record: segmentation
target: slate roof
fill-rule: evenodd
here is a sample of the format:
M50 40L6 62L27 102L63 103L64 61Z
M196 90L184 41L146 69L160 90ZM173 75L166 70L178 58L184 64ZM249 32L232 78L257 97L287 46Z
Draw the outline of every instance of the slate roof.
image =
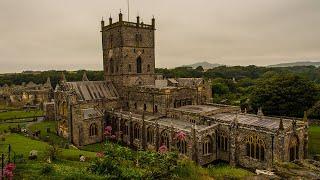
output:
M203 78L177 78L176 80L179 84L177 85L185 87L190 87L190 88L198 86L203 82Z
M252 126L261 127L271 130L277 130L279 127L280 122L280 118L271 117L265 116L259 116L251 114L238 114L238 122L239 124ZM233 113L219 113L209 116L209 117L223 121L227 122L225 123L230 123L235 119L237 115ZM284 129L288 129L289 128L292 126L292 120L288 119L283 119L283 123Z
M117 91L111 82L99 81L79 81L77 82L67 82L64 84L68 87L66 88L72 89L77 93L79 100L83 100L88 101L92 100L105 99L112 99L120 97Z
M85 109L82 109L84 119L88 119L98 117L102 117L103 115L102 113L97 110L93 108L89 108Z

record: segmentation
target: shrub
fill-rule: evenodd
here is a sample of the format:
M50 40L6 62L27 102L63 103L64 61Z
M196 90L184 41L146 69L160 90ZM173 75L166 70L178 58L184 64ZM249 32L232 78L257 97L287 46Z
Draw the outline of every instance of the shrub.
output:
M53 166L49 164L44 164L42 168L41 169L41 174L44 175L52 173L54 170Z
M46 150L45 151L45 157L46 159L50 158L52 160L57 160L58 156L61 154L62 150L60 149L59 149L58 145L53 144L53 145L48 146Z
M140 151L136 152L128 148L117 145L107 144L104 157L99 157L94 160L89 168L90 171L97 174L112 177L123 179L151 179L168 178L172 175L176 168L178 163L178 154L171 152L165 153L159 154L161 153L154 152Z

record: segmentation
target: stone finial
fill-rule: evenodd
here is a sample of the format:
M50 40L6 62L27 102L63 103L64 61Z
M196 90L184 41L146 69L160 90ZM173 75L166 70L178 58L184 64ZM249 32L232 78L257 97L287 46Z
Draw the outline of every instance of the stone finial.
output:
M123 15L121 11L121 10L120 8L119 18L119 22L122 22L123 20Z
M304 111L303 121L306 122L308 122L307 113L308 112Z
M87 76L85 71L83 74L82 81L89 81Z
M283 120L284 119L280 118L279 129L279 130L283 131L281 130L284 130Z
M104 25L104 20L102 16L101 23L101 30L102 30L105 24Z
M260 108L259 106L257 114L259 116L264 116L261 106Z
M109 21L109 25L113 24L112 23L112 18L110 13Z
M48 77L46 82L45 85L51 88L52 87L50 77Z
M61 78L61 82L66 82L67 81L64 73L62 71Z

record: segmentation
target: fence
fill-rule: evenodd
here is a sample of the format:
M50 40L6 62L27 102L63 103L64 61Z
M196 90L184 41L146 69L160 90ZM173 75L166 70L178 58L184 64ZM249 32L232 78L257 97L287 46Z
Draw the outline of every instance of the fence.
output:
M5 175L5 168L8 163L12 163L16 164L16 154L12 149L10 144L0 144L0 146L8 146L4 148L6 150L1 153L1 180L4 179Z

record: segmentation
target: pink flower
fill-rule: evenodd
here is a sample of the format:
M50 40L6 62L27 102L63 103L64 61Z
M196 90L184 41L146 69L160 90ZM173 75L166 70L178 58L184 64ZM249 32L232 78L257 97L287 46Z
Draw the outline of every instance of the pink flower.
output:
M98 158L103 158L104 157L104 153L102 152L97 152L96 155Z
M116 139L116 137L117 136L113 135L112 134L111 139Z
M179 133L178 131L175 137L177 139L181 141L185 140L186 136L186 135L183 131L179 131Z
M159 147L159 151L161 154L166 153L168 149L167 148L164 144L163 145Z
M15 170L16 166L14 163L9 163L5 166L5 170L11 171Z
M107 136L111 136L112 132L112 127L111 126L107 126L104 130L104 135Z
M111 132L112 131L112 127L111 126L107 126L105 129L105 131L107 131Z

